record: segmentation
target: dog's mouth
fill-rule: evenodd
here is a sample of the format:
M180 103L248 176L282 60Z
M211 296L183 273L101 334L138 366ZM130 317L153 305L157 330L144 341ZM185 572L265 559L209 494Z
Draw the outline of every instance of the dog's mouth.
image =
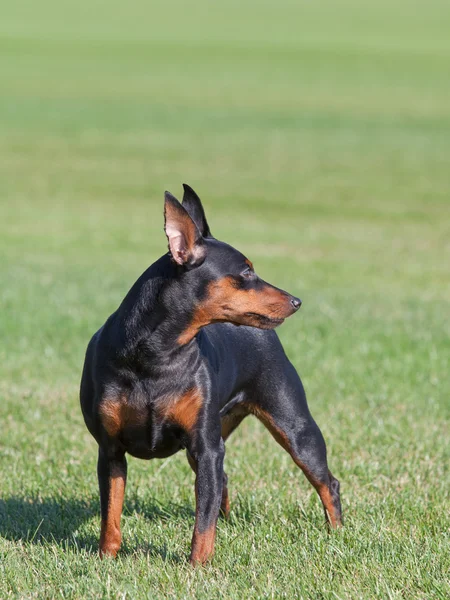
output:
M244 315L252 321L253 326L263 329L273 329L280 325L284 322L285 318L280 318L270 317L257 313L249 312Z

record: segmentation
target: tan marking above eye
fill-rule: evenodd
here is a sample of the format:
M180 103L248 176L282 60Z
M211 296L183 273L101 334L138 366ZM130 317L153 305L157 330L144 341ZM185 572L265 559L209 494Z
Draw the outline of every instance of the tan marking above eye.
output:
M249 259L245 259L245 263L249 266L252 271L254 270L253 264Z

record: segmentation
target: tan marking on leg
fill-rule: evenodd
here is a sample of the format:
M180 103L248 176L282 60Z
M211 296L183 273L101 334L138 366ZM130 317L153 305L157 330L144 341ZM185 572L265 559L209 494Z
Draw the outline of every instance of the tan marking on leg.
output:
M270 432L276 441L292 456L292 451L289 440L285 433L279 428L277 426L273 420L272 416L258 406L253 404L248 404L250 412L260 420L266 427Z
M205 532L201 533L198 530L196 524L194 531L192 542L192 547L190 559L191 564L195 566L198 564L205 564L214 554L214 545L216 533L216 524L212 524Z
M203 565L214 555L214 546L217 526L215 522L204 532L199 531L197 522L198 516L198 495L197 482L196 480L195 489L196 513L196 518L192 540L191 547L190 562L192 566ZM194 472L197 473L197 464L193 458L187 453L189 463Z
M115 557L120 547L121 541L121 532L120 525L125 489L125 479L123 471L117 467L113 467L109 481L109 494L107 514L105 521L102 518L101 528L101 532L99 548L99 553L101 557L107 555Z
M317 491L324 507L327 515L329 524L333 529L339 527L341 524L340 519L336 517L336 512L330 490L324 483L315 485L313 484Z
M228 490L227 485L223 485L222 493L222 497L220 510L221 510L225 518L228 518L230 513L230 504Z
M221 419L221 435L224 441L226 441L233 431L238 427L241 422L250 412L241 406L237 407L239 408L234 408Z
M289 440L287 436L275 423L271 415L256 405L249 405L250 412L256 416L267 428L271 433L274 438L290 455L297 466L301 468L307 478L316 490L320 498L327 515L328 522L333 529L341 524L335 508L329 487L324 483L318 481L305 464L300 461L294 454Z
M197 470L197 465L195 461L188 451L186 449L186 454L188 462L193 472L196 474Z

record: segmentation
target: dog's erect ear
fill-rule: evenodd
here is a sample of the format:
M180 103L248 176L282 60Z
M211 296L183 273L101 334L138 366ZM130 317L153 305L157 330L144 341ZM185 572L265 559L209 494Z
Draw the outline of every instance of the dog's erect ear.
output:
M193 220L177 199L173 195L166 191L165 194L165 206L164 210L165 222L165 232L168 239L170 252L174 260L180 265L184 265L192 267L197 266L203 262L206 254L206 249L204 245L202 236Z
M194 190L188 184L183 184L184 194L182 204L196 224L203 237L212 237L205 215L203 207L200 199Z

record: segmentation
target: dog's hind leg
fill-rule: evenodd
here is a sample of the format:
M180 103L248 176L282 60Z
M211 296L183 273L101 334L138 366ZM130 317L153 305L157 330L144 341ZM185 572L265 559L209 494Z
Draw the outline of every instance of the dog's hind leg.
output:
M290 454L296 465L300 467L317 492L323 505L327 522L333 528L342 525L342 514L340 498L340 485L338 481L331 473L328 467L325 441L319 428L311 416L307 407L302 386L294 390L290 389L290 393L286 394L286 389L280 390L268 399L266 394L262 400L248 406L250 410L266 427L271 433L276 441Z

